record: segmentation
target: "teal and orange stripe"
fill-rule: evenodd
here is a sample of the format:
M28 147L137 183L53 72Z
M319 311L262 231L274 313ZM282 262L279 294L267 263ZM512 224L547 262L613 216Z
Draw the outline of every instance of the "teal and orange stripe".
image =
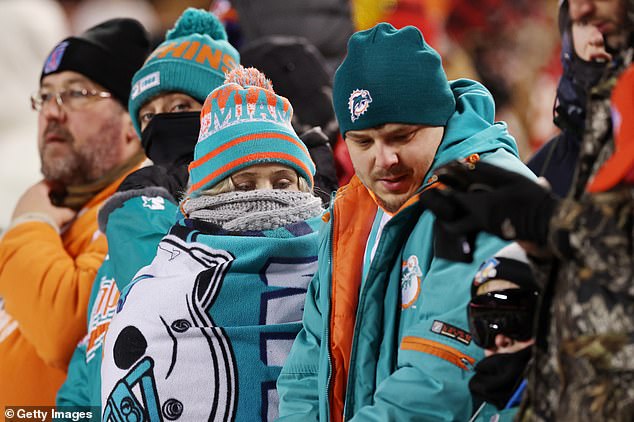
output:
M255 140L270 139L278 139L288 141L304 152L310 160L310 157L304 144L292 137L278 132L264 132L260 133L251 134L239 137L232 140L207 153L189 164L189 169L191 173L191 170L200 166L225 151L239 144ZM307 171L307 175L312 172Z
M240 136L240 137L232 140L207 153L196 160L192 161L189 165L189 171L204 164L221 153L235 146L246 142L264 139L279 139L290 142L296 146L296 147L305 152L307 157L310 158L305 145L300 141L290 136L277 132L263 132L259 133L253 133L249 135Z
M261 160L279 160L291 162L301 168L309 178L310 185L313 186L314 182L311 170L305 165L305 163L290 154L275 152L262 152L260 153L248 154L230 162L214 171L190 187L189 191L190 193L200 188L220 175L229 172L233 169L247 162ZM195 166L191 166L195 163L190 164L190 173L192 168L198 167L201 163Z

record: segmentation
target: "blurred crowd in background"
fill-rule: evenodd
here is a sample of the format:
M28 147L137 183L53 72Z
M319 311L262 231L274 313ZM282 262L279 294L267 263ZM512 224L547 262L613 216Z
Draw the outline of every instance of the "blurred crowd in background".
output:
M213 0L3 0L0 4L0 55L0 79L2 98L0 105L0 190L3 200L0 209L0 231L6 226L19 194L41 178L36 137L36 114L30 108L29 95L37 89L42 62L57 41L69 35L77 34L106 19L119 16L133 17L142 22L152 35L154 47L161 42L166 31L187 6L212 10L225 24L231 43L238 49L266 35L291 35L304 37L321 52L332 75L345 54L347 40L354 31L369 28L381 21L388 21L398 28L408 25L419 26L429 44L440 52L449 79L465 77L481 81L493 94L497 107L497 119L506 121L519 147L521 158L525 161L546 141L558 131L552 121L557 82L561 73L559 33L557 27L557 3L553 0Z

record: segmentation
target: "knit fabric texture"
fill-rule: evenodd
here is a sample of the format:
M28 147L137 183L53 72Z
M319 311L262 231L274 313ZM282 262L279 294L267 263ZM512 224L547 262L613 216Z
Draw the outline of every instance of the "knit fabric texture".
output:
M228 231L236 232L270 230L285 226L318 216L323 212L320 199L310 193L278 190L256 190L252 191L235 191L212 196L204 195L184 202L183 209L189 218L201 220L215 224Z
M199 196L202 191L211 187L239 170L256 164L273 163L284 165L293 169L313 187L313 176L315 172L315 166L306 147L292 128L291 121L293 110L291 105L287 99L275 94L270 87L255 86L244 83L229 82L215 90L208 96L201 111L201 128L194 154L194 161L189 165L191 186L189 192L192 197ZM244 75L243 68L238 68L228 76L228 80L240 81L240 77L230 79L234 74Z
M349 39L347 56L335 73L333 95L334 107L342 136L349 130L361 130L376 127L388 123L395 123L437 126L445 126L450 116L454 113L456 104L438 53L426 43L421 32L413 26L408 26L398 30L388 23L381 23L370 29L356 33Z
M40 78L40 82L46 76L64 71L73 71L83 75L107 89L123 107L127 108L132 76L141 67L149 52L150 47L149 36L143 26L137 20L126 18L117 18L108 20L88 29L80 35L66 38L55 46L45 61Z
M227 40L227 34L221 22L210 12L201 9L187 8L166 35L166 40L153 51L141 69L137 71L132 80L132 89L128 106L137 133L141 135L138 112L145 103L160 94L170 92L177 92L186 94L202 103L213 89L223 84L226 73L236 67L239 62L239 53Z

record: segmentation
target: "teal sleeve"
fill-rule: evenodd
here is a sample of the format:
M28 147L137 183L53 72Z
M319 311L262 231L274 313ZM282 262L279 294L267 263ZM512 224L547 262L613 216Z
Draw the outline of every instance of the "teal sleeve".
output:
M76 348L71 358L67 374L67 378L58 391L56 399L56 406L99 406L99 403L90 403L88 383L86 356L86 347L87 339L85 338Z
M110 257L112 262L114 278L120 291L131 281L139 269L151 263L156 253L156 249L160 240L164 237L175 222L179 214L178 208L169 194L163 188L154 188L140 191L123 192L112 197L108 205L114 200L117 207L109 207L100 213L100 225L104 222ZM107 218L101 215L107 211Z
M456 263L434 257L427 275L422 282L421 300L416 303L417 309L401 313L400 321L403 328L395 357L397 369L377 385L371 405L363 406L355 412L352 421L399 421L406 420L429 421L468 421L472 413L472 399L468 384L474 373L473 367L484 357L483 350L475 344L468 332L467 313L466 309L470 296L470 285L479 263L499 250L507 242L488 235L479 235L477 241L474 262L469 264ZM442 334L439 324L458 329L460 334L452 336ZM426 302L424 298L435 298Z
M457 313L460 309L454 308L443 313L423 316L418 324L408 327L403 338L396 351L396 370L376 386L371 404L361 407L350 420L355 422L366 421L384 422L413 420L420 421L467 421L472 413L472 398L467 384L473 375L473 367L483 356L483 351L472 343L462 347L456 344L451 344L451 340L445 341L431 333L431 326L436 319L459 327Z
M472 408L471 399L465 391L468 391L467 383L469 378L464 375L462 370L449 364L434 356L418 356L416 366L405 366L400 368L378 386L374 395L374 404L360 409L350 421L373 421L380 422L413 420L420 421L468 421ZM428 373L442 371L446 374L441 380ZM408 352L421 354L420 352Z
M318 306L319 284L319 278L316 274L310 284L307 293L304 310L303 321L303 327L296 338L289 355L282 369L277 382L277 387L280 399L279 411L280 421L299 421L306 422L319 420L319 396L318 392L321 337L323 324L322 315Z
M533 180L537 179L537 176L524 164L515 156L504 149L500 148L493 152L485 155L482 157L482 161L505 169L511 171L515 172Z
M77 346L73 354L68 368L66 380L58 392L56 402L57 407L93 407L93 411L98 413L101 397L101 382L100 377L101 367L102 345L108 325L114 314L118 295L114 281L111 276L112 266L108 254L98 271L93 284L88 305L87 320L87 334Z
M475 344L463 345L452 339L444 339L431 331L434 321L441 321L456 327L464 327L465 318L460 315L465 309L461 307L447 308L444 312L422 315L418 323L409 326L405 331L400 344L395 352L396 370L376 386L371 405L363 406L355 412L350 421L374 421L379 422L412 420L423 421L467 421L472 411L472 398L468 387L468 383L473 374L473 366L483 357L483 352Z

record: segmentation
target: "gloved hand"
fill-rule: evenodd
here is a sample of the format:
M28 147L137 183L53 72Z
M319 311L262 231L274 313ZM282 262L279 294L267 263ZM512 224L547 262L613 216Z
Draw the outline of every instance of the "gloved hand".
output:
M480 231L485 231L509 240L515 239L534 242L540 245L546 245L549 222L558 201L550 192L531 180L519 174L483 162L469 163L455 161L436 169L435 174L444 187L429 189L422 194L420 200L446 226L447 230L455 233L470 234Z
M157 165L152 165L140 169L128 175L123 181L117 190L119 192L141 189L154 186L164 187L172 196L177 202L186 189L189 175L187 165L181 165L168 167Z

